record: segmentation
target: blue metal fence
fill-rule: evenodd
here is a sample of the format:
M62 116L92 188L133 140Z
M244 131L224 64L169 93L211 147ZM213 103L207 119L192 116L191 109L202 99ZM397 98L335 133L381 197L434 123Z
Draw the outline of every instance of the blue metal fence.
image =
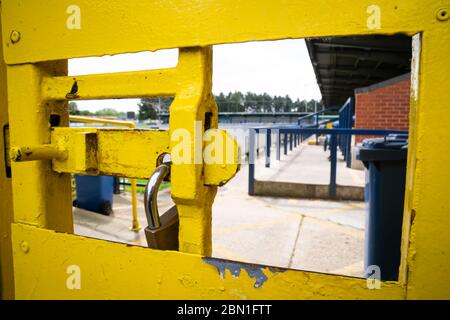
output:
M349 129L353 128L354 122L353 118L354 114L354 98L349 98L342 107L339 111L339 128L344 129ZM343 155L346 162L347 167L351 167L351 147L352 135L340 135L338 138L338 146Z
M337 160L338 138L347 136L351 142L351 136L358 135L385 136L391 134L407 134L407 131L391 130L359 129L343 128L330 129L320 128L306 128L298 126L275 126L268 128L251 128L249 139L249 167L248 192L251 196L255 194L254 184L255 180L255 149L256 139L258 134L266 134L266 151L265 166L270 167L271 132L276 132L278 142L276 146L277 150L277 155L280 153L281 143L284 147L284 154L287 155L288 143L290 151L292 149L292 143L303 141L313 135L321 135L325 134L330 136L330 173L329 194L330 198L336 198L336 180ZM283 136L282 144L279 136Z

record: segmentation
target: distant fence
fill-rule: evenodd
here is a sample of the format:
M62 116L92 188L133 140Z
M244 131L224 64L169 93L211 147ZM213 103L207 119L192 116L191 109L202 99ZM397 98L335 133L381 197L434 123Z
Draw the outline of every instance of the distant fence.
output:
M305 196L309 198L343 199L350 200L363 200L358 198L361 196L355 196L346 189L347 186L337 186L336 180L337 162L338 137L358 135L385 136L391 134L405 134L408 132L395 130L352 129L342 129L308 128L297 126L271 126L273 127L254 128L250 128L248 192L250 195L281 196L293 196L297 195L294 189L303 190ZM290 188L285 182L264 182L272 185L268 187L265 185L261 188L259 188L258 182L255 178L255 142L258 135L262 134L266 136L265 161L265 166L270 168L271 139L272 133L275 133L277 141L276 146L276 159L280 161L282 147L285 155L300 143L313 135L330 135L330 181L328 187L326 188L328 192L324 192L324 187L319 185L308 185L307 188L300 188L300 183L296 186L289 182ZM272 189L272 194L267 191ZM342 139L341 141L347 142Z

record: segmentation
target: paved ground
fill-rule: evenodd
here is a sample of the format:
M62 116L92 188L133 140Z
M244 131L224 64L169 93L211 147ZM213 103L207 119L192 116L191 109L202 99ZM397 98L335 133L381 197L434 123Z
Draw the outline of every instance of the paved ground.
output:
M293 152L289 152L285 157L282 147L280 161L276 161L276 155L275 148L272 148L271 157L271 168L266 168L264 164L265 160L263 156L259 158L255 177L256 179L289 182L298 182L316 184L329 184L330 170L329 151L324 152L322 145L310 145L303 143ZM343 157L338 150L337 172L337 176L336 180L338 185L353 186L359 186L364 187L365 177L364 171L347 168Z
M296 269L356 276L361 276L363 272L364 207L362 202L342 202L315 200L304 200L261 197L250 197L247 193L247 166L242 166L241 172L228 184L220 188L213 207L213 256L223 258ZM131 223L131 208L129 195L115 196L114 217L106 217L79 209L74 209L75 223L75 232L82 235L145 246L145 237L142 230L137 233L127 230ZM327 183L329 163L325 154L319 146L304 146L293 151L288 158L284 158L284 166L276 166L268 171L264 169L258 172L258 179L265 176L273 179L291 179L289 181ZM352 173L346 172L347 168L340 162L338 169L338 178L342 176L342 181L352 185L362 185L364 173L357 171ZM159 204L167 209L171 204L170 193L166 190L159 195ZM141 224L145 225L142 197L139 201L139 213ZM277 175L276 167L282 168ZM313 181L297 180L302 179L313 179Z

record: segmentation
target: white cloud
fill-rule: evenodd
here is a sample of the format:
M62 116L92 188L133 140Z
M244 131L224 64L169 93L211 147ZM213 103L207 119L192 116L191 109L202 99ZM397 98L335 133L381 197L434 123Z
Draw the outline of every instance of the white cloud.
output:
M288 95L294 99L320 99L320 94L304 40L300 39L297 40L287 40L218 45L214 47L213 80L213 90L214 94L236 91L262 93L266 92L272 95ZM110 56L72 59L69 62L69 75L77 75L140 70L173 67L177 64L178 53L176 49L153 52L145 52ZM77 101L79 108L93 111L108 107L123 111L137 110L137 103L140 99L115 99L113 100Z
M236 91L262 93L266 92L272 95L288 95L292 98L309 99L313 98L320 99L320 94L304 40L300 39L297 40L286 40L219 45L214 47L213 93Z

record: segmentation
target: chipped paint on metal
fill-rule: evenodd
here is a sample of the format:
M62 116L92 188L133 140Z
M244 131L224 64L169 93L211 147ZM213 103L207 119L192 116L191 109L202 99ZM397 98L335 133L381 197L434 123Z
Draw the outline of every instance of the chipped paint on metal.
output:
M156 250L63 233L19 223L14 223L12 227L12 237L15 273L22 275L16 278L16 298L21 299L190 299L234 299L238 298L261 299L353 299L357 298L376 299L402 299L404 290L396 283L383 281L381 290L367 290L366 279L360 279L294 270L272 273L268 267L256 266L269 278L258 288L253 287L260 271L249 269L255 278L242 271L239 277L228 276L220 277L216 266L207 263L200 256L181 252ZM66 283L67 276L66 271L67 265L77 264L83 272L82 290L67 290ZM22 241L28 242L31 248L27 254L22 251L21 246Z
M418 99L419 89L419 71L421 47L421 34L416 34L416 35L412 37L412 46L411 77L411 96L414 100L413 103L416 103Z
M272 273L277 273L286 271L285 269L274 267L270 267L254 264L238 262L221 259L205 257L204 256L203 261L217 268L220 275L223 279L225 276L226 270L230 270L229 271L233 277L237 278L240 276L242 269L245 270L249 277L255 279L254 288L261 288L268 279L267 275L264 272L264 270L268 270Z

